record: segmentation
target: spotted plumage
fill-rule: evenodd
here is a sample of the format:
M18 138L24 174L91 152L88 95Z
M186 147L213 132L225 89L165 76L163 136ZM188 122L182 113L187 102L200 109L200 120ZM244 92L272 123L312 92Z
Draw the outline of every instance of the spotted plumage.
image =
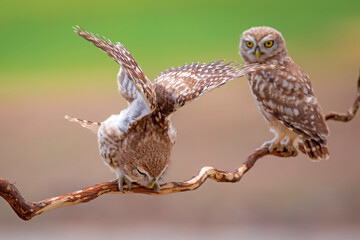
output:
M240 43L240 54L246 64L274 64L283 68L269 69L248 74L249 84L258 106L259 110L269 124L271 130L275 132L276 136L274 140L266 143L272 151L275 148L282 150L285 146L288 151L294 151L295 155L300 144L311 159L315 160L328 158L329 154L326 144L326 138L329 133L321 108L315 96L311 85L309 76L288 56L283 37L278 31L268 27L255 27L243 32Z
M186 64L181 67L169 69L157 76L154 82L158 100L158 106L162 114L168 115L192 100L213 89L222 85L235 78L244 76L245 74L261 70L272 69L275 67L271 65L265 65L253 64L237 68L233 67L230 63L222 65L223 61L213 62L206 64L200 64L198 63Z
M116 46L108 39L94 35L76 26L75 33L92 43L106 53L120 65L120 70L117 76L119 93L128 101L129 106L118 114L113 115L101 123L94 122L67 117L70 121L77 122L83 126L95 130L98 136L99 151L104 161L117 175L119 188L122 192L124 182L131 188L131 182L136 182L141 185L157 191L159 187L158 181L166 169L170 160L171 150L176 138L176 133L169 118L171 114L186 103L215 88L233 79L258 70L265 70L275 66L252 64L242 67L225 64L221 61L208 64L186 64L182 67L172 68L160 74L153 83L150 82L129 52L119 42Z

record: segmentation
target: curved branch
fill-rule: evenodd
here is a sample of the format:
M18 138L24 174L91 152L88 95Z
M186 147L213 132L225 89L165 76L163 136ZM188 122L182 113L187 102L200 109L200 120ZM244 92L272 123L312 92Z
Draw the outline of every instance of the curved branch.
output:
M343 114L334 112L330 112L325 114L325 119L327 120L331 120L338 121L347 122L353 119L353 118L356 114L360 104L360 73L359 76L357 84L357 94L353 104L351 108L350 107L346 114Z
M5 199L20 218L24 220L29 220L38 215L61 207L73 205L90 201L104 194L112 193L123 194L118 189L117 183L113 182L106 182L102 183L70 193L50 198L37 202L27 203L15 186L7 180L0 178L0 196ZM213 167L203 167L197 174L187 181L166 183L160 186L160 191L154 192L134 183L130 191L125 188L125 193L137 193L153 195L161 195L186 191L192 191L200 187L208 178L218 182L236 182L240 181L244 174L253 167L257 160L267 155L272 155L280 157L292 157L296 156L286 152L276 152L278 151L269 152L268 149L263 147L256 150L251 154L247 158L240 167L231 172L219 170ZM358 81L357 95L353 105L346 114L332 112L325 114L326 120L333 120L346 122L351 120L355 115L359 107L360 101L360 75Z
M116 182L106 182L102 183L70 193L50 198L37 202L27 203L15 186L6 179L0 178L0 196L4 198L9 204L20 218L24 220L29 220L38 215L61 207L74 205L80 203L85 203L107 193L123 194L118 190L118 186ZM258 148L255 152L248 156L244 163L238 168L231 172L219 170L213 167L203 167L189 180L181 182L171 182L161 185L159 192L154 192L135 183L133 183L131 191L127 190L127 186L125 186L125 193L138 193L152 195L163 195L173 193L188 191L192 191L200 187L208 178L218 182L238 182L247 171L253 167L257 160L267 155L273 155L281 157L291 157L292 155L275 151L270 153L267 148Z

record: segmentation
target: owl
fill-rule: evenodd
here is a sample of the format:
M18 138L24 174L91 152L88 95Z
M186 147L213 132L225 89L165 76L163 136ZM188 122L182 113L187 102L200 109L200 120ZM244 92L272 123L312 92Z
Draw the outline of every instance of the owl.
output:
M241 68L228 64L223 64L223 61L202 64L196 63L186 64L181 67L169 69L157 76L153 83L147 78L130 53L120 43L114 44L108 39L97 36L76 26L75 33L90 42L103 51L120 65L120 70L117 76L118 92L128 103L128 107L118 114L114 114L101 123L74 118L66 116L68 120L79 123L84 127L89 128L97 134L100 154L105 162L116 174L119 190L123 192L125 183L130 190L133 181L154 191L159 191L159 180L166 170L170 160L172 147L175 142L176 132L171 123L170 117L176 110L205 93L233 79L255 71L264 70L271 66L256 64L250 64Z
M271 141L265 143L264 146L269 148L269 151L287 151L296 156L298 148L305 153L313 160L329 159L329 152L326 146L327 141L326 139L329 133L321 108L317 99L314 95L314 91L311 85L309 76L291 59L287 52L284 39L279 31L269 27L254 27L242 33L239 47L241 56L246 64L271 64L279 66L278 68L250 73L246 75L253 95L260 112L267 122L271 131L275 133L275 138Z

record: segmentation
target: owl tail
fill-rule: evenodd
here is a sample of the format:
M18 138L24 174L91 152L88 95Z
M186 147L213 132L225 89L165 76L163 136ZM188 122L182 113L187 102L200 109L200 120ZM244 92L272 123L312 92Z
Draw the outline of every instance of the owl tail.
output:
M69 120L71 122L76 122L80 124L81 126L89 129L96 134L97 134L99 128L101 124L100 122L96 122L75 118L65 115L65 119Z
M319 142L312 139L308 140L305 140L304 143L304 148L305 152L312 160L316 161L329 158L329 153L328 149L325 144Z

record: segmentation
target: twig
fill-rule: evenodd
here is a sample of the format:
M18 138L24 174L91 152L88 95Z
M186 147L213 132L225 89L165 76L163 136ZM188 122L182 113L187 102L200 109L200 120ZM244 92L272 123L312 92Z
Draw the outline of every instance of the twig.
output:
M347 122L353 119L353 118L356 114L360 104L360 73L359 76L357 84L357 95L352 106L347 112L346 114L342 114L334 112L330 112L324 115L326 120L331 120L338 121Z
M27 203L15 186L7 180L0 178L0 196L4 198L9 204L20 218L24 220L29 220L36 216L60 207L69 206L90 201L104 194L110 193L123 194L118 189L117 183L111 182L105 182L80 190L67 194L61 195L43 200L38 202ZM259 148L249 155L243 164L233 172L228 172L217 169L213 167L204 167L193 177L187 181L166 183L160 186L160 191L154 192L136 184L132 184L132 188L129 192L125 187L125 193L138 193L152 195L160 195L188 191L192 191L198 188L209 178L218 182L236 182L240 181L244 174L253 167L257 160L267 155L274 155L280 157L291 157L296 156L285 152L269 152L267 148ZM331 112L325 114L326 120L333 120L345 122L350 121L355 115L359 107L360 101L360 77L359 75L357 91L357 95L353 105L346 114Z

